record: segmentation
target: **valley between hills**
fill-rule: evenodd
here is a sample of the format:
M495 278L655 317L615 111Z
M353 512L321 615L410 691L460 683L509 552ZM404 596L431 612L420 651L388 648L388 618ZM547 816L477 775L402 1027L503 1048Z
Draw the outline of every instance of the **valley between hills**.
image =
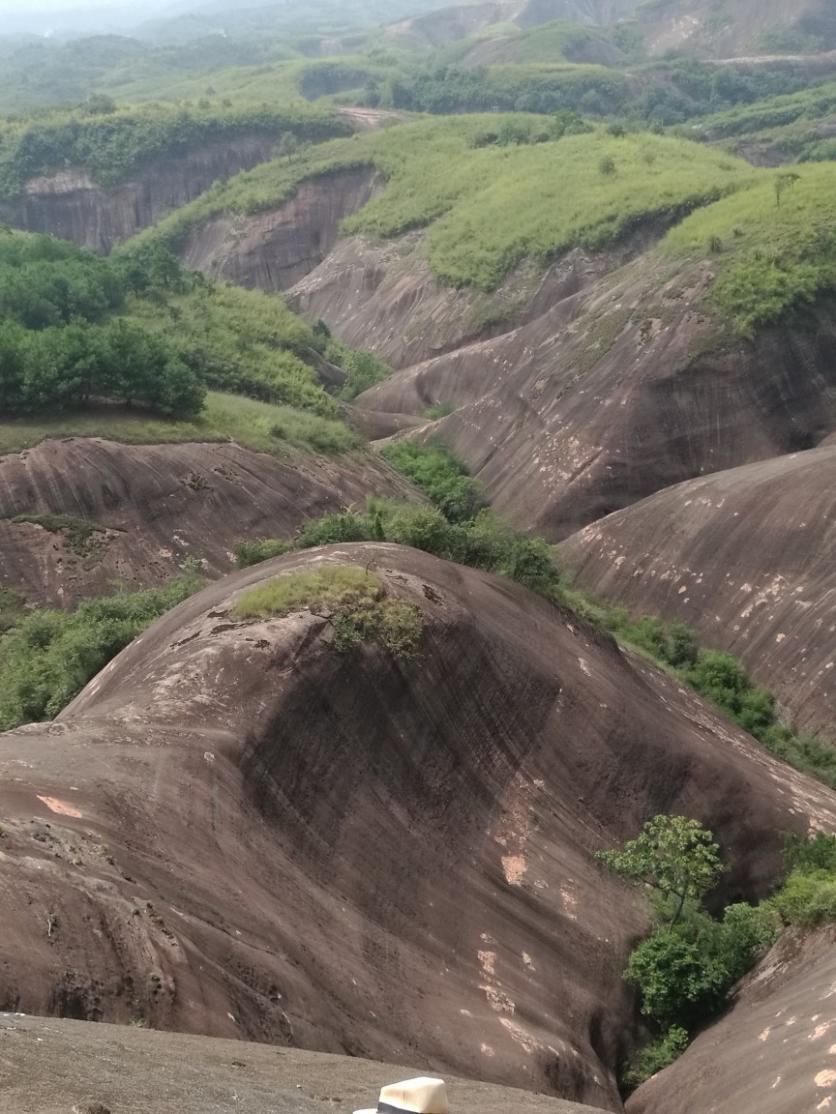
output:
M255 7L160 5L153 17L108 10L14 14L0 39L0 859L4 925L0 956L0 1111L18 1114L306 1114L371 1105L381 1085L412 1073L445 1076L454 1113L805 1114L836 1109L836 33L831 4L690 0L292 1Z

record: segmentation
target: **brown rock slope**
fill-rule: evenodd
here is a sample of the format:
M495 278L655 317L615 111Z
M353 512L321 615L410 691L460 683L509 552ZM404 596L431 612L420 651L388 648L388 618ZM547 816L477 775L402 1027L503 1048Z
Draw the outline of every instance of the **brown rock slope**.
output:
M304 519L364 501L369 494L414 500L415 492L378 457L359 452L332 458L297 452L280 459L230 443L127 445L96 438L78 438L44 442L25 452L0 457L0 587L21 592L30 602L70 605L85 597L109 593L115 581L136 587L156 584L172 577L189 557L198 559L212 575L228 572L232 565L232 547L238 540L263 536L291 536ZM87 529L84 537L42 518L47 515L67 515ZM14 522L16 516L29 516L42 521Z
M367 1055L547 1091L619 1110L614 1070L631 1045L636 1015L620 976L626 952L644 922L635 897L594 865L590 852L632 833L651 814L670 811L696 814L716 832L727 855L726 896L761 893L775 875L783 831L836 830L836 795L785 768L695 697L643 662L626 660L612 642L510 583L395 546L370 543L290 555L219 582L171 612L118 657L53 724L19 729L0 738L4 932L0 970L0 1005L27 1012L126 1022L141 1017L154 1026ZM243 590L281 573L349 562L374 569L390 593L419 607L424 625L418 662L399 661L375 643L342 655L331 646L329 620L308 612L253 623L236 622L230 607Z
M270 158L275 144L275 136L241 137L152 161L132 180L110 190L96 185L83 169L63 171L53 176L31 179L19 201L0 203L0 220L27 231L50 233L102 253L108 253L117 242L128 238L169 212L196 198L215 181L250 168Z
M3 1048L4 1072L0 1095L1 1114L68 1114L75 1103L100 1102L114 1114L225 1114L241 1109L245 1114L346 1114L356 1108L375 1104L381 1086L415 1075L414 1066L386 1064L363 1059L191 1036L157 1033L139 1028L0 1014L0 1040ZM458 1114L507 1114L511 1110L527 1114L604 1114L599 1110L549 1097L446 1076L450 1107Z
M832 1111L836 1098L836 935L831 927L805 938L787 935L744 983L730 1012L719 1022L703 1033L675 1064L643 1085L627 1102L628 1114L700 1114L711 1111L732 1111L736 1114L809 1114Z
M449 444L483 484L495 508L518 525L559 540L588 523L670 485L698 475L816 445L836 427L836 334L831 304L822 302L791 327L761 331L753 342L732 341L707 314L705 299L716 274L711 260L682 263L652 246L664 225L639 229L618 250L598 253L573 250L542 274L532 264L518 268L493 294L444 288L430 273L420 232L377 244L358 237L338 240L337 218L328 217L322 251L302 249L314 233L320 204L333 216L359 207L374 172L356 170L343 195L338 174L305 183L296 199L267 215L223 219L195 232L187 259L193 265L250 286L281 287L292 273L302 275L289 287L290 306L311 320L321 317L342 340L374 350L398 370L355 401L359 409L417 417L439 402L458 408L431 431Z
M836 734L836 577L831 556L836 545L836 444L815 450L726 471L671 488L584 529L564 543L561 552L584 590L634 609L693 624L707 644L726 649L741 657L757 679L776 693L798 727Z
M601 517L683 479L818 444L836 425L836 334L829 305L821 304L800 327L764 331L751 343L719 344L702 303L714 275L709 263L672 268L652 252L562 298L560 294L516 328L497 337L476 342L402 370L360 397L360 407L419 414L434 402L448 402L459 408L433 430L461 456L485 487L496 509L519 525L533 528L556 540Z

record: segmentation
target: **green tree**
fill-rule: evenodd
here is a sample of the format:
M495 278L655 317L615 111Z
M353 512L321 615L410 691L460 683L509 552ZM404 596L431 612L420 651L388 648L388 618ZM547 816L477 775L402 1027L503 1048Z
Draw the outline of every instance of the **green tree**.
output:
M598 852L596 857L618 875L632 882L650 887L659 893L667 910L674 910L669 922L672 927L679 921L687 901L698 902L716 883L722 869L718 854L719 849L710 832L700 827L697 821L686 817L661 815L649 820L636 838L625 843L622 849Z

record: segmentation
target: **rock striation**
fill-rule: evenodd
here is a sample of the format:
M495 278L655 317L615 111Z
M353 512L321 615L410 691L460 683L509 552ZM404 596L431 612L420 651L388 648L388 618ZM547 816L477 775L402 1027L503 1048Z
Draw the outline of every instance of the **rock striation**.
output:
M370 494L410 501L416 492L379 457L360 452L333 458L291 451L282 458L252 451L233 443L128 445L97 438L75 438L43 442L32 449L0 457L0 586L21 593L28 602L67 607L90 595L108 594L116 583L139 588L170 580L190 557L199 561L208 574L216 576L231 570L233 544L244 538L291 537L304 519L363 503ZM45 516L70 516L88 536L80 540L69 530L56 529ZM12 521L20 515L36 521Z
M641 613L652 613L693 625L705 644L730 651L741 658L758 681L777 694L788 717L800 730L831 733L836 722L836 667L833 636L836 629L836 578L830 557L836 543L836 444L808 452L790 455L707 476L673 487L589 526L567 540L560 549L565 562L585 590Z

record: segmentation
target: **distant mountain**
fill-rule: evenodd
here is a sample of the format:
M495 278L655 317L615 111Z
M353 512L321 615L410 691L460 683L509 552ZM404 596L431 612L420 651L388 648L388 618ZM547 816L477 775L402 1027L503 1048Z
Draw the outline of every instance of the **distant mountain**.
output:
M719 6L710 0L494 0L450 6L432 14L417 16L389 25L388 34L416 45L437 46L481 33L497 24L511 24L527 30L558 19L589 25L608 26L623 21L635 22L652 53L661 54L671 51L686 51L704 56L729 57L740 55L811 53L836 47L836 12L830 0L801 0L789 7L783 0L736 0Z

